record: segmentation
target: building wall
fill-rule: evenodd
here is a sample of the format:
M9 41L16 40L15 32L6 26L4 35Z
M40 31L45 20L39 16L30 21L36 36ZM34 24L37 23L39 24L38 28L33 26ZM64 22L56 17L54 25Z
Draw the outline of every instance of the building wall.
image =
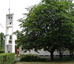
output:
M24 52L24 50L22 51L20 46L19 48L19 54L32 54L45 55L49 55L50 57L50 52L46 51L43 50L43 49L37 52L40 52L38 53L33 50L32 50L29 52L30 51ZM67 51L63 51L63 55L70 55L69 52L69 50L65 50ZM58 53L60 52L55 51L54 54L55 56L60 54Z

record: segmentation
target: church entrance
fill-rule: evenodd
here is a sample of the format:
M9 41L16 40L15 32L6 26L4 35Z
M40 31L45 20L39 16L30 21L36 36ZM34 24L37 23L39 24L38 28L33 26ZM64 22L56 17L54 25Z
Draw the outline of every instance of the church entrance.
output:
M15 54L19 54L19 46L17 49L15 46Z

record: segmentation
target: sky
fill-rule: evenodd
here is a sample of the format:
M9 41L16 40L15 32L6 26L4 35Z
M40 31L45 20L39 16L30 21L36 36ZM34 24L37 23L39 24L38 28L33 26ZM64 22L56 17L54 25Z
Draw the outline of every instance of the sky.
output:
M24 8L40 3L38 2L41 2L41 0L4 0L0 0L0 23L2 24L3 28L0 26L0 32L3 32L5 35L5 29L6 25L5 27L6 19L6 14L7 14L10 12L8 11L9 7L9 1L10 1L10 10L11 8L10 13L13 13L14 15L14 17L15 21L13 21L14 23L13 27L14 25L13 31L20 30L19 25L18 27L19 23L17 20L23 17L23 13L26 13L28 11ZM73 0L73 2L74 2L74 1Z
M0 23L1 23L3 27L0 26L0 32L3 32L5 35L5 29L6 25L5 27L6 19L6 14L9 14L8 8L9 10L9 4L10 6L10 10L11 8L10 13L13 13L14 15L14 17L15 21L13 21L14 23L13 27L14 26L13 30L14 28L14 31L19 30L20 30L19 25L18 27L19 23L17 20L23 17L23 13L26 13L28 11L24 8L40 3L38 2L41 2L41 0L0 0ZM10 5L9 3L10 1Z

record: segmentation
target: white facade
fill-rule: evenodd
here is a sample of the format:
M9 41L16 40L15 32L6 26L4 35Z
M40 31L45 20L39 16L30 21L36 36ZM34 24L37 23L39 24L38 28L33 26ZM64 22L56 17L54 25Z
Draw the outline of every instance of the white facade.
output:
M7 14L6 17L6 27L5 40L5 53L10 53L8 52L12 53L15 53L15 46L14 35L12 34L13 32L13 14ZM10 30L12 35L12 40L10 44L9 42L10 32L9 34Z
M19 50L19 54L25 55L26 54L37 54L43 56L41 55L46 56L50 56L50 52L46 51L42 50L44 49L37 51L40 53L38 53L33 50L32 50L29 52L30 51L24 52L24 49L23 52L20 45ZM70 55L69 50L65 50L64 52L63 50L63 55L67 56ZM54 56L59 56L59 52L55 50L54 52Z

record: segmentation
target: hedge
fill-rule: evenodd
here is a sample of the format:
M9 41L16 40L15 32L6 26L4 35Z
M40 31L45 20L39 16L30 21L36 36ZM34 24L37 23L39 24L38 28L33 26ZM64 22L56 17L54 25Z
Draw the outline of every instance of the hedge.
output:
M0 53L4 53L5 52L3 48L2 50L1 48Z
M0 64L10 64L14 63L15 54L13 53L1 53L0 56Z
M30 61L28 62L35 61L45 61L47 59L43 58L39 58L37 54L28 54L24 55L21 55L21 57L20 61Z
M74 60L74 58L70 57L66 57L62 58L56 58L53 60L58 61L67 61Z

